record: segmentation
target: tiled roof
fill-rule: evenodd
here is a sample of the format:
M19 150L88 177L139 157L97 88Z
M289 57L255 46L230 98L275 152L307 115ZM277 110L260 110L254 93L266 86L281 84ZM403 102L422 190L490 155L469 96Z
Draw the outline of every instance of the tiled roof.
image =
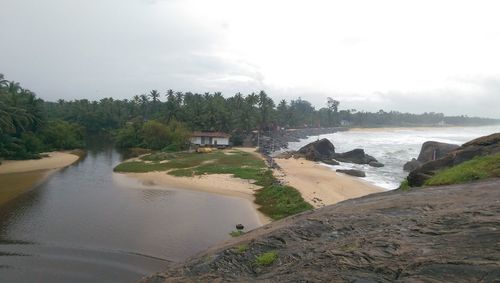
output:
M221 132L206 132L194 131L191 136L196 137L220 137L229 138L230 136L229 134Z

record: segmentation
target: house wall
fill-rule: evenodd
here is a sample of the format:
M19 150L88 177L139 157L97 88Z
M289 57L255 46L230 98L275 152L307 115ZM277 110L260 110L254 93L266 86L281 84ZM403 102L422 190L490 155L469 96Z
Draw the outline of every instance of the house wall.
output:
M191 137L191 143L193 144L197 144L197 145L201 144L201 137Z
M219 137L216 137L212 138L212 144L213 146L216 142L218 144L216 145L227 146L229 145L229 138ZM201 145L202 143L202 138L200 137L191 137L190 141L191 141L192 144ZM208 141L208 138L207 139Z
M217 146L218 145L222 145L226 146L229 145L229 140L228 138L218 137L217 138L213 138L212 143L213 144L215 144L217 140Z

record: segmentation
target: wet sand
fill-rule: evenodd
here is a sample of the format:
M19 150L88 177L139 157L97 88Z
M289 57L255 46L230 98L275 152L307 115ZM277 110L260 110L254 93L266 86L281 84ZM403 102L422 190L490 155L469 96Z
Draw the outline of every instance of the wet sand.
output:
M292 158L286 159L279 159L274 159L283 170L275 171L275 176L286 184L296 188L302 195L304 199L316 208L337 203L345 200L364 196L370 194L384 191L383 189L362 180L362 179L338 173L318 163L302 159L296 159Z
M59 169L70 165L79 159L79 156L73 154L62 152L50 152L48 157L36 160L12 160L2 161L0 168L0 206L4 204L46 180L51 174L56 172Z

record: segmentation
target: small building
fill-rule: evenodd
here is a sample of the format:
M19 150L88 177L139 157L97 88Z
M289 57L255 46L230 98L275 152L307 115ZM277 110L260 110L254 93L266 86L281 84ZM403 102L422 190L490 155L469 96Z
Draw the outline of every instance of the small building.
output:
M191 144L199 146L225 147L229 146L229 141L230 135L225 133L219 132L193 132L191 136Z

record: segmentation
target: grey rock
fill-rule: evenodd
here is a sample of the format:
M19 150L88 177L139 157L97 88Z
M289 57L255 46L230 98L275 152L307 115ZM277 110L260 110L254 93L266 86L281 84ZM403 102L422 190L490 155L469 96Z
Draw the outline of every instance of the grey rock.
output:
M384 167L384 164L381 163L377 161L371 161L367 164L373 167Z
M366 177L366 173L360 170L350 169L337 169L336 172L342 173L353 176L358 177Z

